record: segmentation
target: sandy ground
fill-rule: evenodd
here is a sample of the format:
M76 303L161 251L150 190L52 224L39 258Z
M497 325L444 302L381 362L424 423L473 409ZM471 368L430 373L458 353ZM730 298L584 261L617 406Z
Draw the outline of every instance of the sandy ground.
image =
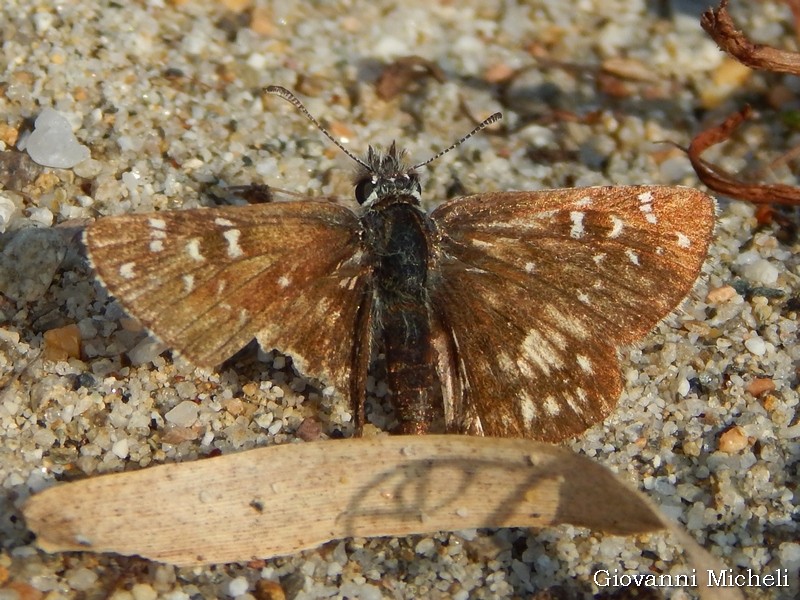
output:
M0 598L269 598L263 582L278 582L289 598L459 598L580 597L600 592L591 577L599 568L631 573L680 573L686 566L669 537L612 538L581 529L471 531L405 539L353 539L282 559L204 569L181 569L134 559L86 554L47 555L37 550L18 509L30 494L61 481L294 440L298 423L324 404L323 435L348 429L345 403L318 394L273 351L245 368L201 373L159 351L96 283L75 235L86 222L102 215L212 205L215 186L266 183L303 194L351 197L351 164L286 103L258 92L269 83L289 86L355 153L396 140L420 161L498 109L506 115L501 129L483 133L425 169L424 200L429 208L450 196L483 191L632 183L700 185L681 151L659 141L687 142L692 134L749 100L765 112L734 144L708 154L729 169L765 175L772 181L793 182L789 166L769 164L797 142L769 106L796 112L796 79L748 72L727 61L697 24L703 3L622 1L426 2L249 3L241 2L38 3L7 0L0 9L3 46L0 142L3 146L0 329L0 483ZM800 550L796 493L800 430L797 415L797 243L792 225L758 224L753 207L721 198L718 230L706 274L679 316L662 325L637 348L622 353L626 389L613 416L567 445L618 472L686 526L698 541L733 568L766 572L787 568L791 587L745 591L752 597L791 598L797 594ZM70 169L39 168L15 149L16 139L47 106L64 115L92 157ZM733 6L734 15L755 39L791 47L794 40L789 10L778 3ZM375 83L386 64L407 54L422 56L442 69L440 79L420 77L388 101L377 96ZM81 359L51 360L42 356L45 332L71 325L78 326ZM657 597L692 598L692 588L656 590ZM167 414L186 400L198 401L196 412ZM752 383L760 378L775 385L756 395ZM731 284L737 291L721 298L718 290Z

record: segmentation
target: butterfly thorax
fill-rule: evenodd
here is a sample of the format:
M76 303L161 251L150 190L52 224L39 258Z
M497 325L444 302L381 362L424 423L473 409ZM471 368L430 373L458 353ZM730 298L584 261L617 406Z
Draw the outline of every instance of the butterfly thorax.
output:
M397 199L393 198L394 202L383 202L366 212L361 219L364 240L371 259L374 288L378 294L381 301L393 303L404 303L408 302L424 305L427 301L427 278L431 251L430 247L431 231L428 217L416 206L401 198Z

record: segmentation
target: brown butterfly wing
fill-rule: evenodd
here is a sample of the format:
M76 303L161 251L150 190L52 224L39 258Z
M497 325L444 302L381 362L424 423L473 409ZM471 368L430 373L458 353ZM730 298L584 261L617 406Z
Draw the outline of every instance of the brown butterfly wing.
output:
M303 373L332 383L340 390L348 390L357 313L364 297L367 282L359 238L358 218L348 209L331 203L311 201L117 216L100 219L88 227L84 237L91 262L103 284L122 306L169 346L199 366L217 366L255 337L264 349L278 348L292 355Z
M709 196L688 188L646 186L613 187L482 194L445 203L431 215L440 233L438 261L431 292L435 318L449 337L447 366L458 371L456 393L444 399L452 430L555 441L577 434L605 417L617 402L622 386L616 350L641 338L680 304L697 281L713 232L716 205Z

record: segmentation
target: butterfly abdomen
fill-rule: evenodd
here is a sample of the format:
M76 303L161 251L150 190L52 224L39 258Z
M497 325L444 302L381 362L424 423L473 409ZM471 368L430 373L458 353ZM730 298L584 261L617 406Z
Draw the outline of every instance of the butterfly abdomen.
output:
M373 278L376 313L373 320L379 329L375 333L382 338L389 386L393 395L392 400L398 422L397 433L406 434L426 433L435 417L430 395L437 387L430 327L429 300L426 290L430 255L430 227L426 215L415 206L399 198L394 201L374 208L366 213L362 219L368 245L373 258Z

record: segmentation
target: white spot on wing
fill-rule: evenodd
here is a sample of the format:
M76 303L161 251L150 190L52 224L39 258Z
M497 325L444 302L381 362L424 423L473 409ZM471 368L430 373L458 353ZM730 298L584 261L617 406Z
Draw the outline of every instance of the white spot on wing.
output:
M543 311L551 322L557 324L559 328L569 333L574 337L580 339L587 339L589 336L589 332L581 321L563 313L551 304L546 304Z
M182 276L184 288L184 293L188 293L192 291L194 287L194 275L190 274L186 274Z
M568 345L566 337L559 331L553 328L549 328L545 333L548 340L560 350L566 350Z
M575 206L580 207L582 208L592 206L593 202L592 198L588 196L585 196L581 198L575 203Z
M235 224L231 221L227 219L220 217L218 217L214 219L214 223L221 226L230 227L234 225Z
M623 220L613 214L610 218L612 223L612 229L610 233L609 231L608 237L613 239L618 237L621 235L624 228L624 224Z
M586 395L584 390L580 387L575 390L575 392L578 397L578 401L576 401L575 397L570 394L565 396L566 401L569 407L578 415L583 414L583 406L578 402L585 403Z
M653 212L652 200L653 202L653 197L652 192L648 191L637 195L640 203L639 209L644 215L647 222L651 224L657 224L657 218Z
M688 248L691 246L691 242L690 238L681 232L677 232L677 243L679 247L684 248Z
M533 273L536 271L536 267L535 263L531 262L527 262L524 266L524 270L528 273Z
M593 258L594 263L598 266L603 262L606 257L606 253L601 253L594 255Z
M150 242L149 247L150 251L156 253L163 251L164 247L163 245L163 241L159 239L155 239Z
M201 263L205 258L200 251L200 240L197 238L193 238L186 243L185 250L187 254L191 259Z
M526 393L519 398L519 407L523 420L523 424L526 430L530 430L534 421L536 420L538 411L534 402Z
M535 365L544 375L549 375L552 369L558 369L564 366L564 362L551 342L537 329L531 329L521 345L520 350L521 356L517 361L517 365L526 376L531 377L535 375L531 367Z
M514 218L503 221L496 221L492 223L493 228L500 229L509 229L540 230L544 227L549 227L553 218L561 211L559 210L549 210L535 213L531 215L525 215L524 218Z
M577 293L577 297L580 302L586 305L590 305L591 303L590 297L584 292L580 291Z
M544 410L550 416L557 416L561 411L561 407L555 399L551 396L547 396L544 401L543 406Z
M283 275L278 278L277 282L280 287L284 289L288 287L291 283L289 278L287 276Z
M593 374L593 367L590 359L584 355L578 354L576 358L578 365L585 373L589 374Z
M471 243L475 246L480 247L491 248L495 245L491 242L489 242L474 238L472 240L471 238Z
M570 214L570 219L572 224L570 231L570 237L576 239L580 238L584 234L584 230L583 223L584 213L579 211L571 211Z
M223 236L228 244L227 253L230 258L235 259L241 257L244 253L239 244L239 240L241 233L239 229L230 229L223 232Z
M637 266L639 266L640 265L639 258L638 254L633 250L629 248L625 250L625 253L631 263Z
M119 268L119 275L123 278L129 280L134 278L135 274L134 270L135 264L134 262L129 262L122 264Z
M353 283L355 278L349 277L345 277L340 279L338 284L339 288L352 289Z
M508 373L512 373L516 370L516 366L513 360L507 353L500 351L497 355L497 363L501 370Z
M154 217L150 217L148 220L150 227L157 230L166 230L166 223L164 219Z

